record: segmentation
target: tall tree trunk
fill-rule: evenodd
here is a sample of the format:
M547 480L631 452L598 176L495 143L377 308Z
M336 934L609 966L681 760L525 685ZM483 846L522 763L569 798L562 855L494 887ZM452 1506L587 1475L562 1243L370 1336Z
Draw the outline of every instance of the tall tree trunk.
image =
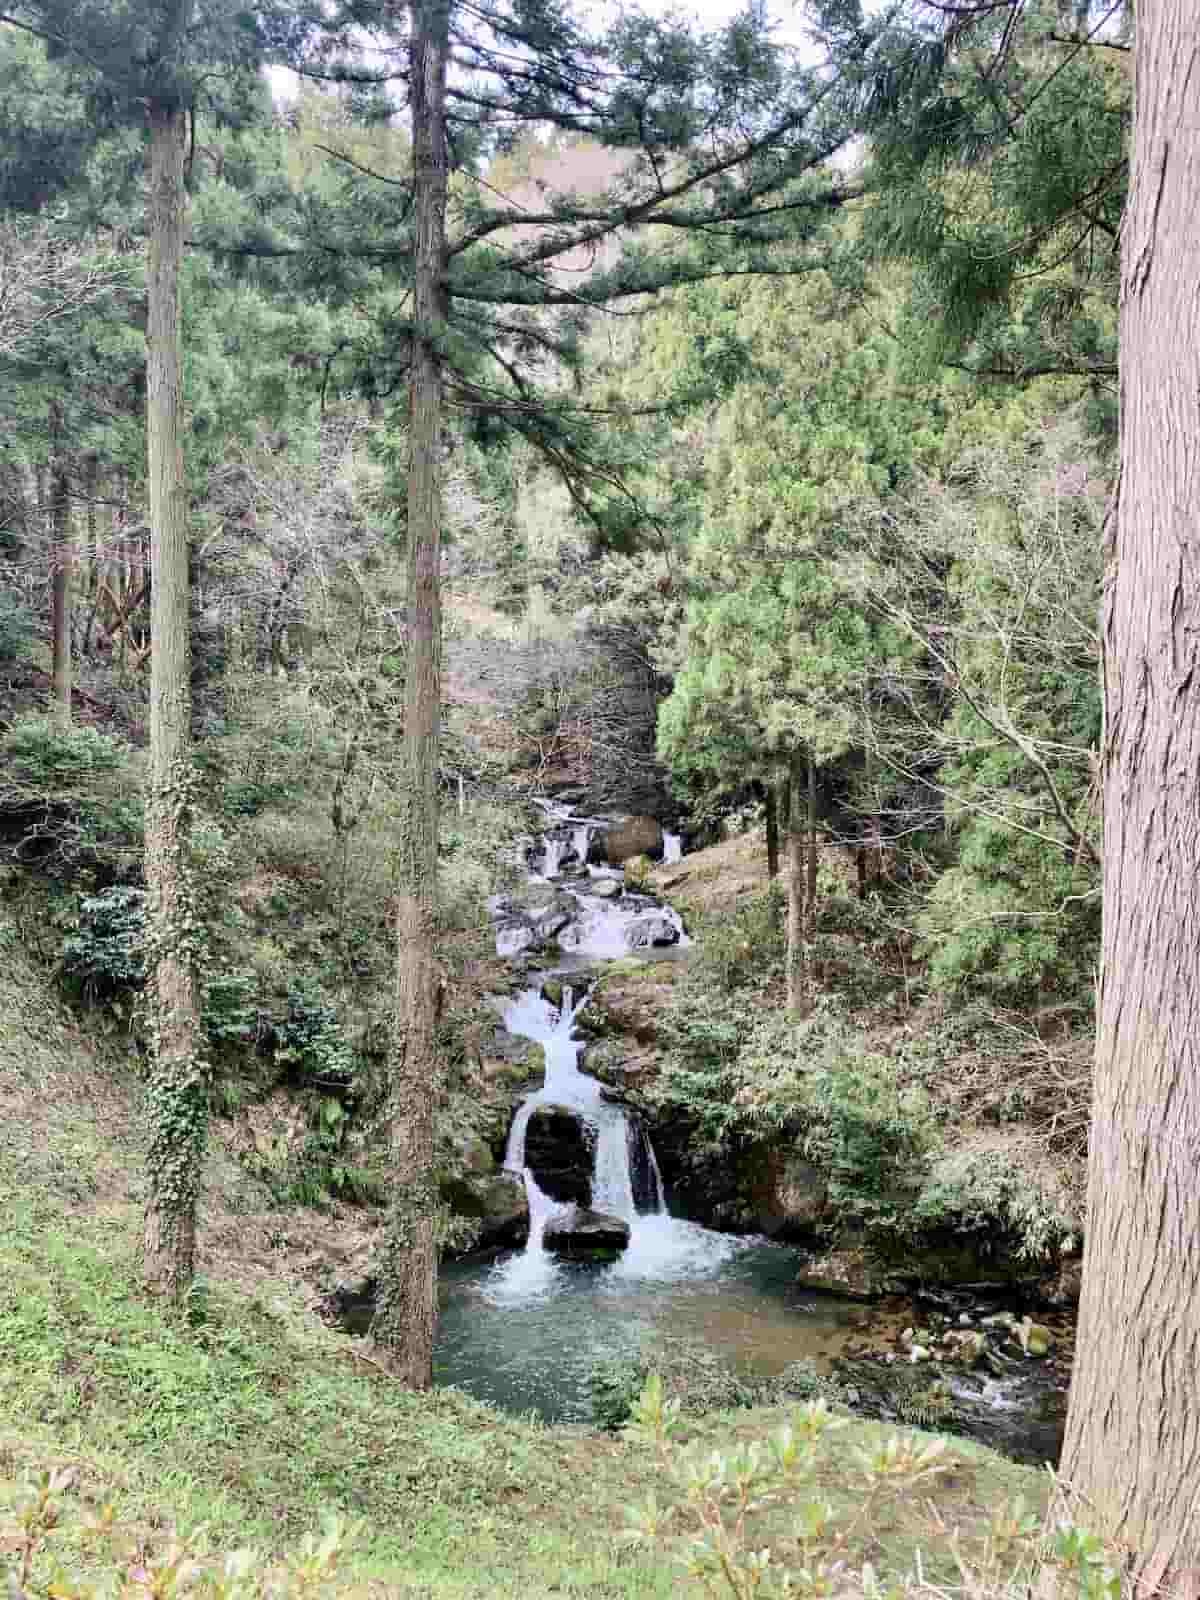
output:
M408 492L408 649L404 727L406 780L397 901L396 1025L390 1075L391 1205L372 1332L396 1374L414 1389L430 1387L436 1316L437 1245L435 1233L438 1206L434 1162L434 1111L441 1083L436 1033L440 999L436 941L438 774L440 722L440 452L442 397L438 342L444 316L445 220L447 185L445 102L448 47L448 0L413 0L410 63L414 189L414 326L410 392L410 462Z
M785 967L787 1010L799 1016L807 1010L808 998L805 902L806 865L805 856L805 830L803 822L803 757L796 756L793 761L787 792L788 803L786 813L787 911Z
M807 762L807 878L805 904L805 940L810 946L815 936L818 865L818 829L816 767L811 754Z
M150 1131L149 1176L143 1243L143 1273L149 1287L177 1299L188 1291L194 1272L196 1202L207 1121L207 1077L201 1053L197 973L196 916L188 856L192 796L188 520L181 440L182 388L179 288L186 206L184 177L187 120L179 107L153 102L150 108L150 232L148 257L147 424L151 543L151 645L150 778L146 825L146 875L150 904L150 948L154 971L152 1034L153 1056L148 1089Z
M769 878L773 880L778 876L780 864L779 839L779 819L777 805L777 790L774 782L768 780L764 787L764 810L765 816L767 861Z
M60 410L56 404L52 409L51 428L54 452L50 476L52 538L51 545L52 594L51 599L52 697L55 719L63 725L69 725L71 720L72 678L72 627L71 604L74 552L72 543L70 489L63 419Z
M1101 1528L1113 1528L1136 1553L1145 1592L1176 1582L1191 1593L1200 1560L1200 1239L1196 1213L1200 1142L1200 939L1196 879L1200 848L1197 773L1200 769L1200 419L1200 37L1196 0L1143 0L1137 17L1132 189L1124 224L1121 311L1121 470L1104 607L1104 921L1090 1164L1088 1231L1077 1358L1071 1391L1063 1472Z

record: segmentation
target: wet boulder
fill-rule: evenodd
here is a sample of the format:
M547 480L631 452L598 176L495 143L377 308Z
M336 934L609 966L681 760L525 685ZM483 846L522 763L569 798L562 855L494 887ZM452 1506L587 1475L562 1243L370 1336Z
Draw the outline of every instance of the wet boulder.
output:
M657 914L646 914L630 922L625 929L624 937L628 950L633 951L675 945L679 940L679 929L668 916Z
M591 863L621 866L632 857L645 856L658 861L663 855L664 839L662 827L652 816L633 816L617 822L596 834L590 843L588 859Z
M520 955L531 948L537 941L537 933L532 924L519 917L505 916L496 923L496 953L502 958L511 959Z
M544 1234L544 1245L555 1256L583 1257L623 1250L629 1243L630 1227L623 1219L577 1206L548 1222Z
M570 1108L549 1104L536 1107L526 1126L524 1159L539 1188L552 1200L586 1206L590 1203L595 1150L595 1132Z
M471 1187L475 1206L468 1214L477 1216L479 1224L478 1246L482 1248L497 1246L521 1246L526 1242L529 1230L529 1205L524 1183L517 1175L507 1172L498 1172L486 1178L475 1180Z

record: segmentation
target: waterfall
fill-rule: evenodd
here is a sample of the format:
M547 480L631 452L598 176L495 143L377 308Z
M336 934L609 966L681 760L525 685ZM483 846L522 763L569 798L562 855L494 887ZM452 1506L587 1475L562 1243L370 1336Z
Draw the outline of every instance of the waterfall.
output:
M712 1274L739 1247L729 1238L669 1215L658 1163L646 1127L619 1102L605 1098L600 1083L579 1067L585 1043L575 1034L575 1021L588 999L564 984L562 1006L556 1007L530 987L500 1006L506 1031L543 1046L545 1079L518 1107L507 1139L504 1166L522 1177L529 1203L530 1225L526 1250L496 1263L484 1295L492 1303L514 1307L528 1305L563 1288L563 1266L544 1248L547 1228L578 1208L543 1191L527 1159L527 1134L538 1108L558 1107L574 1116L587 1132L591 1150L590 1209L628 1224L629 1242L622 1254L603 1269L613 1287L634 1280L668 1281ZM679 916L671 907L623 889L619 896L598 897L587 887L600 879L624 880L620 867L589 867L587 879L555 884L579 906L571 924L556 935L556 944L569 958L617 959L659 943L688 944ZM528 856L536 881L555 880L565 857L573 854L585 864L590 843L604 821L573 816L567 809L542 800L549 829ZM534 937L528 926L505 921L507 902L501 896L492 905L499 920L497 947L499 955L520 954ZM664 833L664 860L680 860L681 839ZM655 923L666 926L670 940L656 934Z
M542 1044L546 1067L544 1085L527 1096L514 1117L506 1148L505 1167L523 1176L530 1205L530 1230L526 1254L542 1254L546 1225L554 1216L570 1209L570 1204L557 1202L543 1193L526 1161L526 1133L535 1111L543 1105L570 1109L596 1137L591 1181L591 1209L635 1225L640 1216L664 1213L662 1185L656 1159L645 1129L632 1120L622 1106L604 1098L598 1081L578 1069L583 1042L574 1035L574 1022L586 1001L586 994L576 1003L571 988L565 988L561 1010L557 1010L534 989L524 991L504 1007L503 1018L508 1031Z

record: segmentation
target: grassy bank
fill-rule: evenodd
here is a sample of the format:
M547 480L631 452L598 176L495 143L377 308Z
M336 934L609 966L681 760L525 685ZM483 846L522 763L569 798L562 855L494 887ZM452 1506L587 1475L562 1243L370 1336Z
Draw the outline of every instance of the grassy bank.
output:
M40 1472L68 1469L61 1522L40 1547L24 1590L32 1598L77 1596L81 1580L120 1590L110 1542L87 1530L104 1504L140 1563L202 1526L212 1549L255 1548L278 1557L334 1513L358 1526L336 1582L432 1597L666 1596L694 1591L679 1561L696 1524L686 1507L667 1519L659 1540L630 1544L629 1509L655 1493L664 1508L683 1498L646 1441L579 1428L554 1428L496 1413L453 1391L413 1397L377 1368L361 1345L320 1321L310 1264L319 1245L334 1254L340 1227L338 1212L273 1208L215 1141L204 1203L200 1284L185 1314L172 1314L140 1293L136 1258L141 1206L136 1086L119 1049L86 1034L11 939L0 976L0 1454L0 1561L19 1562L17 1507ZM852 1522L862 1502L862 1451L877 1452L890 1430L850 1421L820 1442L808 1493L828 1502L854 1529L841 1554L850 1573L869 1563L886 1580L910 1575L920 1550L926 1577L956 1581L957 1554L984 1561L998 1510L1020 1493L1039 1504L1046 1488L1041 1476L958 1440L949 1445L935 1479L875 1495L868 1518ZM771 1438L788 1419L783 1409L686 1418L678 1444L698 1452L738 1452ZM794 1558L795 1500L783 1495L748 1516L747 1539Z

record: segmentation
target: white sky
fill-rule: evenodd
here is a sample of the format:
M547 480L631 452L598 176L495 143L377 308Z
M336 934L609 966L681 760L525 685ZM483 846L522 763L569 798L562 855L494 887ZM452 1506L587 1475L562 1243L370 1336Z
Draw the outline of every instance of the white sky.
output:
M771 0L766 9L774 26L775 42L802 47L806 41L803 21L796 0ZM745 7L745 0L688 0L684 14L692 17L706 28L715 28L725 23ZM297 90L297 77L290 69L273 67L266 70L276 104L283 104L295 98ZM641 4L651 13L660 15L681 11L679 0L641 0ZM616 8L603 2L596 7L584 7L585 13L594 9L602 14Z

